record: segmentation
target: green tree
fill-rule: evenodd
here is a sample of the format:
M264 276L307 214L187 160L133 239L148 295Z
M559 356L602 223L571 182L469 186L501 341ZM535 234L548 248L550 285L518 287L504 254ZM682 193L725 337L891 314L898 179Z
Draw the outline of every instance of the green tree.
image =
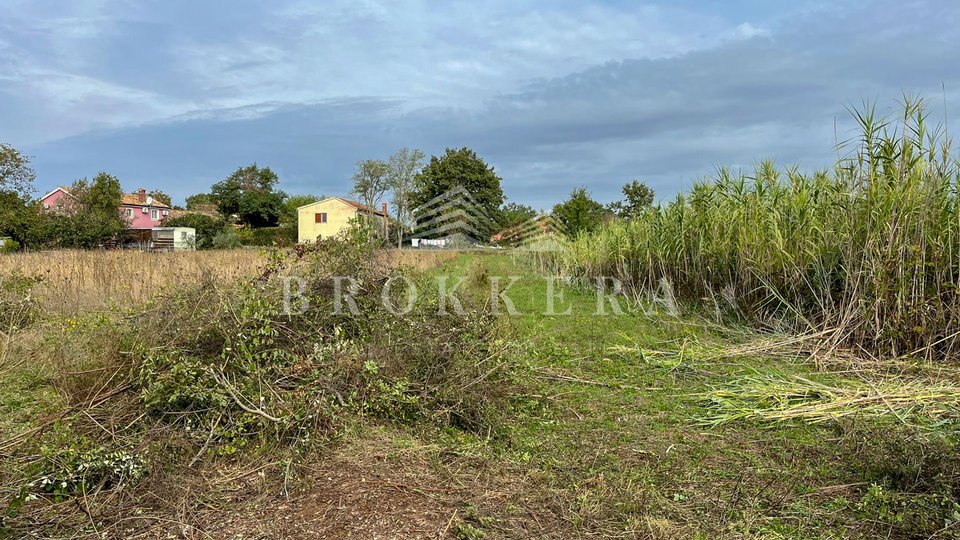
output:
M101 171L91 182L85 179L75 181L69 192L77 199L72 213L50 216L49 231L50 241L62 247L92 248L113 240L118 240L128 225L119 210L122 193L121 182L114 176Z
M163 226L176 227L190 227L196 229L196 249L209 249L213 248L213 239L227 227L225 220L202 214L191 213L166 220Z
M0 191L18 193L24 198L34 191L35 173L29 164L29 158L10 145L0 143Z
M31 243L31 236L39 226L40 217L35 206L30 201L30 195L34 190L35 173L29 164L29 158L11 146L0 143L0 236L9 236L22 245L27 245Z
M568 235L575 237L582 232L590 232L600 226L606 213L603 205L591 198L589 193L586 189L581 187L573 190L567 200L554 206L552 214L564 227Z
M452 189L461 186L477 200L485 214L498 221L499 210L504 201L504 197L501 184L502 180L496 173L493 167L489 166L471 149L465 147L458 149L447 149L442 157L432 156L430 161L416 177L415 186L411 199L411 206L415 208Z
M390 187L389 176L389 165L384 160L364 160L357 163L357 169L353 176L354 187L352 191L360 200L364 204L374 210Z
M186 208L189 210L199 210L211 205L216 205L216 204L212 195L208 193L201 193L186 197Z
M288 196L283 205L283 210L279 221L281 225L290 225L296 227L298 218L298 208L317 201L324 197L306 194L304 195L292 195Z
M238 216L240 222L255 227L275 226L279 219L286 194L275 188L280 178L269 167L259 168L256 164L239 168L227 178L211 187L211 196L221 214L228 218L234 215Z
M164 192L160 190L152 190L149 194L154 200L170 206L172 205L172 199L169 195Z
M411 226L411 195L415 186L415 181L418 171L422 168L425 155L421 150L403 147L391 156L388 161L388 183L393 192L393 202L396 220L400 229L397 235L397 242L398 248L402 245L404 228Z
M506 229L523 223L537 216L538 212L530 206L517 203L508 203L501 208L500 215L500 225L501 229Z
M634 179L633 181L623 186L622 191L625 197L624 201L619 201L612 203L608 206L608 210L621 218L628 219L633 218L652 206L655 196L655 192L643 182Z

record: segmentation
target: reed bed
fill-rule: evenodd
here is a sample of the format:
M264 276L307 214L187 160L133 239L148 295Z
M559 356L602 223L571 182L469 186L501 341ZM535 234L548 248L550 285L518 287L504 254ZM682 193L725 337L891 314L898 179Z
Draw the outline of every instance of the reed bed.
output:
M616 277L637 294L655 294L668 284L671 294L683 302L698 304L726 318L733 317L765 330L792 333L829 333L825 339L879 356L919 356L929 358L956 358L960 341L960 214L958 210L958 168L948 133L940 127L930 128L923 100L903 100L903 115L894 119L880 118L872 106L853 113L862 135L842 145L834 169L802 173L798 168L779 169L769 162L760 163L751 174L720 170L715 178L695 184L691 191L634 219L614 222L568 243L564 250L539 255L550 270L591 280L602 275Z

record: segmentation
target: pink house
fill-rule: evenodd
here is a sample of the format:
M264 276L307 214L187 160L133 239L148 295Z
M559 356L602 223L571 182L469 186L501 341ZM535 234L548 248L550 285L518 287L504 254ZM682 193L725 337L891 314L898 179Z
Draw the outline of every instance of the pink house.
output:
M127 222L130 229L151 229L159 226L169 217L170 209L168 205L154 199L147 194L145 188L141 188L135 193L121 195L120 212ZM72 212L72 206L76 200L67 187L59 187L41 197L40 201L44 209L50 211L58 213L67 213Z
M46 194L40 199L43 209L57 213L68 213L72 211L72 205L76 200L74 196L70 193L68 188L61 186Z
M140 188L136 193L121 195L121 213L128 222L131 229L148 229L159 226L168 218L170 211L169 206L148 196L144 188Z

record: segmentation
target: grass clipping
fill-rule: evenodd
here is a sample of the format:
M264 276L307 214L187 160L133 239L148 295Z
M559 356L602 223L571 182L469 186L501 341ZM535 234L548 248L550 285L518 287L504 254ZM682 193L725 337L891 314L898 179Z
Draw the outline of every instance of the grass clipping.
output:
M751 420L775 423L794 420L817 423L849 417L888 418L908 425L927 427L960 416L960 387L940 383L932 384L928 381L885 381L879 384L863 383L848 380L834 384L820 383L801 376L780 374L757 374L734 379L728 386L700 394L710 411L701 421L705 424L715 426L740 420Z

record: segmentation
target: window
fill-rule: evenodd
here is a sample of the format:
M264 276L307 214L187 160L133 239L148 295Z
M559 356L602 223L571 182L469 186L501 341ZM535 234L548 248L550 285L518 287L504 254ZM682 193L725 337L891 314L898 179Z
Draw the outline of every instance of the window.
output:
M327 221L327 213L323 212L324 213L315 213L315 223L326 223Z
M155 220L153 221L159 220L159 210L155 209L151 210L151 220Z

